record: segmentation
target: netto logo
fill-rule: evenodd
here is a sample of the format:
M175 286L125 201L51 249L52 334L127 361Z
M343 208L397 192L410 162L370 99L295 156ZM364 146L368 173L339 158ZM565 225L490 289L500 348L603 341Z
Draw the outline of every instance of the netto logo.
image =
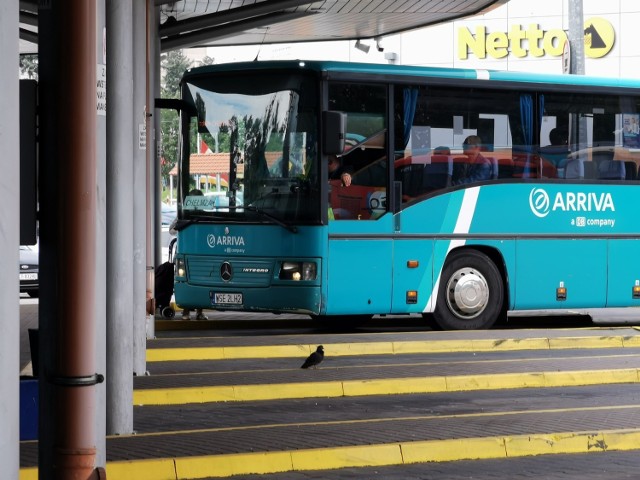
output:
M549 214L550 208L550 200L549 196L546 191L541 188L534 188L531 192L529 198L530 207L534 215L540 218L543 218Z

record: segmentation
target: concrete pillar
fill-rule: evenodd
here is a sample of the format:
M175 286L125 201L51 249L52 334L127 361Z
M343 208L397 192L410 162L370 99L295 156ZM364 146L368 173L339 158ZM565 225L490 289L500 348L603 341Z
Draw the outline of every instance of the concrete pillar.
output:
M0 2L0 91L4 92L0 97L0 150L3 154L3 171L0 177L0 201L2 205L15 207L0 209L0 248L2 252L2 265L6 266L7 274L0 276L0 303L1 307L0 324L2 333L0 337L0 384L2 391L0 395L0 462L2 473L7 478L18 478L19 462L19 321L19 286L17 273L19 260L19 213L15 206L20 197L19 184L19 91L18 68L19 55L18 12L18 2Z
M107 364L107 434L128 434L133 432L133 346L132 331L134 320L132 307L133 301L133 163L132 159L133 129L132 107L133 101L132 19L132 2L128 0L111 0L106 3L107 35L107 93L109 102L107 120L107 299Z
M154 322L153 313L147 317L146 310L146 217L147 213L146 176L146 55L146 2L136 1L133 4L133 46L133 109L132 109L134 137L132 145L133 175L133 301L133 347L134 351L133 366L133 375L144 375L146 371L146 321Z

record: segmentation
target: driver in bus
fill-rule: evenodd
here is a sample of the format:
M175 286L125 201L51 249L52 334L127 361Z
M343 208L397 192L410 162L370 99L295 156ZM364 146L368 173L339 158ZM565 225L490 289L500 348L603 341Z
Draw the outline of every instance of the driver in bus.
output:
M343 186L350 186L352 179L351 174L342 164L341 160L335 155L330 155L328 158L328 164L329 180L341 180Z
M456 173L456 177L452 183L454 185L470 183L488 180L492 178L492 174L493 168L491 162L480 153L482 144L481 138L476 135L470 135L463 141L463 152L467 159L464 163L459 163L455 165L459 169Z

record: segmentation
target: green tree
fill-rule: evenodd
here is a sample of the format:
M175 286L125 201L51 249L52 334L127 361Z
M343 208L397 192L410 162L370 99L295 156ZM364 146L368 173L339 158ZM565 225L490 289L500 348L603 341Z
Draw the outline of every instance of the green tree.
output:
M204 56L200 62L199 62L201 66L210 65L214 64L215 63L215 59L211 57L207 56Z
M161 112L161 128L162 154L163 160L161 164L161 171L163 178L167 178L169 173L175 166L178 158L179 132L179 117L175 111L164 108ZM192 62L183 54L181 50L175 50L167 53L162 59L161 66L163 74L163 79L161 83L161 94L162 98L180 98L180 81L185 71L192 66Z
M29 79L33 79L38 80L38 54L26 54L24 55L20 55L20 60L19 65L21 74Z

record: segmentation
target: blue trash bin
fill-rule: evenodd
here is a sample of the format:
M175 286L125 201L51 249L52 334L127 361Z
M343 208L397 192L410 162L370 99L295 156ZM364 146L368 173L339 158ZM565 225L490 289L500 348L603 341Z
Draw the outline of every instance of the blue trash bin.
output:
M38 378L20 378L20 441L27 440L38 440L38 410L39 406L38 393Z

